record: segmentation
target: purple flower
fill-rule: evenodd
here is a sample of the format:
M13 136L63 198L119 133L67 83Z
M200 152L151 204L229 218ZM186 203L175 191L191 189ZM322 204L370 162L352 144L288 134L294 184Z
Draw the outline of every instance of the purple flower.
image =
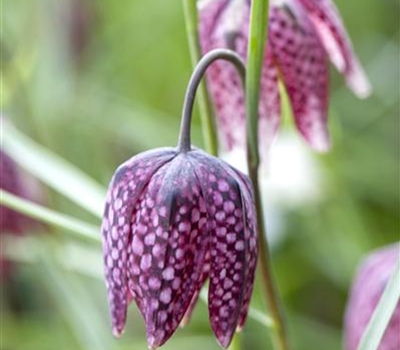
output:
M400 255L400 244L394 244L371 253L362 263L354 280L346 311L345 320L345 350L356 350L362 335L371 317L374 310L378 303L387 283L394 271L395 267ZM378 350L393 350L400 349L400 339L399 335L400 325L400 302L398 302L396 308L379 346Z
M37 182L30 178L15 162L15 161L1 150L0 151L0 188L17 196L36 202L43 202L43 195ZM38 222L26 216L7 207L0 205L0 235L21 235L29 230L43 228ZM11 261L3 259L0 252L0 278L8 278L10 275L12 267ZM1 123L5 122L3 117L1 117Z
M329 81L328 58L344 76L349 87L359 97L366 97L370 92L370 85L355 54L339 14L334 4L329 0L276 0L271 2L269 17L268 44L266 50L261 80L259 135L262 153L266 153L280 125L281 106L278 79L284 83L292 108L296 126L307 142L317 151L325 151L331 146L327 127L327 118L329 95L328 89ZM205 53L215 48L229 48L236 51L243 59L247 54L248 32L250 0L202 0L199 5L200 19L199 33L202 52ZM245 148L245 114L244 97L237 72L227 62L218 62L208 71L208 85L216 111L222 149L226 151L238 147Z
M180 151L172 147L149 151L135 156L118 168L109 187L102 228L106 282L114 335L119 336L124 330L129 302L135 301L146 323L149 348L154 349L166 342L175 331L184 318L189 317L205 280L210 277L208 299L211 326L221 346L228 346L237 327L241 328L245 321L253 286L257 255L256 221L252 185L247 177L222 161L199 150Z

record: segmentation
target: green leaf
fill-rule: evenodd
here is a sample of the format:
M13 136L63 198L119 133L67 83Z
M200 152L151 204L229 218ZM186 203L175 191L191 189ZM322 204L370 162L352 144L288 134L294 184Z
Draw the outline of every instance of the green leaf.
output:
M106 350L113 349L113 342L108 328L104 321L104 317L100 311L93 298L85 288L78 277L61 268L48 252L54 250L50 245L46 247L42 239L40 244L39 265L43 273L39 275L42 281L50 292L52 297L80 343L83 349L93 349Z
M102 217L105 194L105 189L76 167L54 153L33 141L6 122L2 121L2 149L22 167L42 181L47 185L65 196L80 206L98 217Z
M0 204L1 204L33 218L49 224L69 231L82 238L99 243L100 241L99 234L100 236L100 229L95 226L74 218L68 216L54 211L39 205L16 196L6 191L0 189Z
M357 350L375 350L379 347L381 340L388 325L399 300L400 296L400 258L394 272L390 279L370 320L364 332L358 347Z

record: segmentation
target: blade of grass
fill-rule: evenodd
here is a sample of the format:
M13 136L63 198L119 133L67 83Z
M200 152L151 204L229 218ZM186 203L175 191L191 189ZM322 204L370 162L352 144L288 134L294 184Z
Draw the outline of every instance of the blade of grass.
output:
M400 258L394 272L390 279L370 320L365 330L358 346L357 350L374 350L378 349L379 345L396 307L400 297Z
M76 167L57 155L30 139L8 123L1 121L2 149L22 167L45 183L47 185L98 217L102 216L105 194L105 189Z
M82 349L95 349L104 350L113 349L112 343L111 332L107 332L107 328L103 321L104 318L99 311L92 298L77 277L63 270L56 262L48 252L54 250L51 246L48 247L44 246L45 249L41 249L39 256L39 265L42 271L39 275L47 290L50 291L52 297L65 318L74 334L81 344ZM43 247L43 242L40 243Z
M98 227L77 219L54 211L39 205L16 196L6 191L0 189L0 204L8 207L40 221L66 230L82 238L93 242L100 243L100 231Z

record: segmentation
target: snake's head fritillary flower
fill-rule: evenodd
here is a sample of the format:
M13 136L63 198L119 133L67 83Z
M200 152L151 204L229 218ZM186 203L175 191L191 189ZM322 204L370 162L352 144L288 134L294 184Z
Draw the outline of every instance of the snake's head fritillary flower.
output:
M290 101L297 128L308 143L317 151L326 151L331 146L327 127L329 71L328 58L345 77L348 86L360 97L368 97L371 87L355 54L337 9L331 0L272 0L270 8L268 38L261 79L261 91L259 107L260 122L259 137L261 144L261 152L265 154L280 125L281 104L279 92L278 79L283 81ZM202 0L199 5L200 18L199 31L202 53L218 47L234 49L243 59L247 57L248 29L251 0ZM245 148L245 114L244 95L240 85L240 78L234 69L225 62L219 62L209 69L208 84L217 115L222 149L228 151L236 147Z
M371 253L362 263L354 280L346 311L345 322L345 350L356 350L362 335L376 307L387 284L396 267L397 262L400 257L400 244L396 244L380 249ZM398 303L380 343L378 350L394 350L400 348L400 339L399 335L400 325L400 301Z
M221 346L228 346L236 329L244 324L252 291L257 257L256 226L252 187L247 177L224 162L197 149L183 152L173 148L165 148L149 151L135 156L118 168L109 187L102 227L106 281L114 335L119 336L124 330L128 304L135 301L146 323L149 348L154 349L161 345L171 337L185 316L189 315L207 278L210 279L208 297L211 326Z

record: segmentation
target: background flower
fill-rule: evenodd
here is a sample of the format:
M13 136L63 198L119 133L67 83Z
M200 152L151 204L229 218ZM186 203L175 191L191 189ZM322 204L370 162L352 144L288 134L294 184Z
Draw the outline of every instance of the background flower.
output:
M356 350L364 330L368 323L377 305L388 282L395 269L397 263L400 258L400 244L397 243L390 246L385 247L370 253L361 264L354 279L353 285L347 307L345 322L345 344L346 350ZM400 301L399 301L378 348L380 350L394 350L400 347L399 329L400 325Z
M268 40L264 60L261 82L261 90L259 110L260 118L259 138L261 143L261 151L265 157L268 149L280 124L281 104L279 93L278 77L284 83L289 98L297 128L308 143L317 151L326 151L331 146L327 126L329 87L328 56L345 78L348 85L359 97L367 97L370 92L370 85L354 53L349 39L340 17L333 3L328 0L319 1L313 0L281 0L271 2L269 18ZM203 54L214 48L225 47L236 51L245 59L247 55L248 27L250 7L250 0L206 0L199 3L200 16L199 33ZM224 62L217 62L210 70L208 77L208 84L216 112L219 133L223 150L230 150L236 147L245 148L245 116L244 95L240 80L236 72Z

